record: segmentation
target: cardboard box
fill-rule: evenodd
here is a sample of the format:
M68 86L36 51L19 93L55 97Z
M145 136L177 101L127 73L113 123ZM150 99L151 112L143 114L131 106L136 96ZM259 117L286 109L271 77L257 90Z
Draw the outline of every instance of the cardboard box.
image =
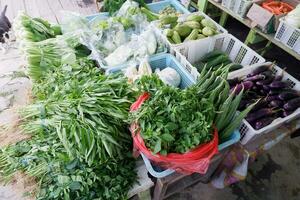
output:
M287 14L275 15L262 7L261 6L264 1L265 3L265 0L260 0L256 2L252 5L252 6L247 14L247 17L252 21L251 26L254 27L259 27L263 32L268 33L275 33L279 25L279 19ZM300 0L281 0L281 2L284 2L289 4L295 7L299 4Z

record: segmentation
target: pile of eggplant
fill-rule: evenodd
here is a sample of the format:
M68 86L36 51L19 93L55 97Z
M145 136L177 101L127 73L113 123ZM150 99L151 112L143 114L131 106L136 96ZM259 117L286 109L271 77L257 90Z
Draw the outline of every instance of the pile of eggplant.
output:
M271 65L266 65L258 67L249 74L241 78L236 78L228 80L232 90L237 94L244 89L244 94L239 106L238 110L243 110L252 104L256 102L256 104L249 114L247 115L246 119L251 125L254 129L258 130L263 128L270 124L277 118L283 118L293 113L296 109L300 107L300 92L295 90L291 89L288 83L283 80L283 76L284 70L280 75L276 75L272 72L273 64Z

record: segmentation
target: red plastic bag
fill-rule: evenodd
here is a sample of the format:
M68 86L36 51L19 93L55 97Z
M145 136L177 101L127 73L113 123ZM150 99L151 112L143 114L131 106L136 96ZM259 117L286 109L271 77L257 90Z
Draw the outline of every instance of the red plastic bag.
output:
M170 153L165 156L164 155L156 154L155 155L146 147L142 137L141 138L139 127L137 123L131 123L130 130L132 134L133 141L134 147L134 153L137 157L137 152L142 152L148 159L154 162L160 166L164 168L169 168L173 169L178 172L188 174L195 173L205 174L209 167L210 161L213 156L218 153L218 134L216 129L215 129L213 138L210 142L200 145L194 149L190 151L183 154L177 153ZM136 102L132 104L130 111L133 112L140 108L144 101L150 98L150 93L145 93L140 96Z

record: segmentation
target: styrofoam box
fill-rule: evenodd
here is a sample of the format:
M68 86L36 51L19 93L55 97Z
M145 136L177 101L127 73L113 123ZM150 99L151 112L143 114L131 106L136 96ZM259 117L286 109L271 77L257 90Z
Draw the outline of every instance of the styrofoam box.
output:
M229 57L232 61L232 62L240 64L244 66L249 66L258 63L264 63L265 59L257 53L232 35L230 34L226 34L224 35L220 35L210 40L199 40L192 43L188 46L181 46L174 49L174 55L193 77L196 80L199 74L196 68L191 65L199 61L203 56L212 51L217 49L222 51L229 55Z
M189 46L193 43L197 41L210 41L220 35L227 34L227 30L225 29L208 16L202 12L199 11L194 13L181 15L178 20L181 21L185 21L186 18L191 15L195 15L195 14L204 16L206 19L210 19L216 26L218 31L219 31L219 34L201 39L197 40L188 41L178 44L171 44L168 40L166 36L164 34L162 29L158 28L159 22L160 21L157 21L153 22L153 27L157 34L160 38L166 45L171 54L174 54L174 49L177 48L185 48Z
M278 118L274 120L271 124L261 129L257 130L256 130L244 119L239 129L239 130L241 134L241 143L244 144L248 143L250 140L254 140L258 135L262 134L267 133L281 126L285 123L287 123L300 116L300 108L299 108L290 115L284 118ZM275 65L272 69L274 73L274 74L278 75L283 73L283 80L287 82L290 88L292 88L295 90L300 91L300 82L296 79L283 70L279 67ZM231 79L237 77L241 77L247 75L253 71L255 69L263 65L269 65L273 64L271 62L267 62L267 63L260 64L256 64L246 68L239 70L238 73L232 74L229 75L229 79Z
M285 22L285 18L280 18L280 22L279 26L275 35L275 39L279 41L288 47L294 50L295 51L299 54L300 54L300 30L299 28L295 28Z

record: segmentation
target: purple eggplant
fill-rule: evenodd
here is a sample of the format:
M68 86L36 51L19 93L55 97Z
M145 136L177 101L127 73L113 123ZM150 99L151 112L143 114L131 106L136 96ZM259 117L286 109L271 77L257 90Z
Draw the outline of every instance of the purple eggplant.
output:
M274 77L271 77L267 78L263 80L258 81L257 80L256 85L262 85L260 86L265 85L267 85L273 82Z
M290 100L285 104L284 104L283 108L288 111L293 111L300 107L300 97L295 98Z
M294 112L295 111L291 111L285 110L282 112L282 116L283 118L288 116Z
M261 66L252 71L252 73L251 73L246 77L251 77L261 73L269 69L270 67L271 66L263 65L265 66Z
M267 107L269 103L267 102L265 98L264 99L260 99L252 109L251 112L253 112L263 108ZM247 107L251 105L252 104L247 104Z
M243 81L257 81L265 79L265 76L261 74L257 74L257 75L245 78Z
M240 79L238 78L234 78L232 79L228 79L227 82L229 83L230 87L233 87L240 83Z
M270 79L270 78L274 79L273 72L269 70L266 71L264 71L264 72L260 74L264 76L264 79Z
M282 107L284 103L282 102L284 101L278 100L272 100L270 103L271 106L277 108L278 108Z
M269 108L264 108L260 109L255 112L251 113L247 115L246 120L249 122L253 122L263 117L266 117L271 115L274 114L273 109Z
M248 90L251 89L254 84L252 84L254 83L250 81L247 81L243 82L237 85L233 88L232 87L232 91L235 91L235 94L239 94L242 89L244 88L244 90Z
M287 88L282 89L278 89L270 88L269 95L278 95L284 92L293 92L297 93L297 91Z
M293 98L299 97L299 93L296 91L292 92L284 92L278 95L278 97L279 99L284 101L289 100Z
M282 73L281 75L276 75L274 79L274 81L282 81L283 77Z
M278 100L278 96L276 95L270 95L272 96L267 96L266 99L269 103L270 102L274 100Z
M267 126L273 122L274 121L274 117L267 117L262 119L261 119L255 122L255 124L254 128L257 130L261 129Z
M262 86L264 91L267 93L270 91L270 87L268 85L264 85Z
M273 81L269 86L271 87L269 88L278 89L282 88L282 89L287 87L287 83L282 81Z

